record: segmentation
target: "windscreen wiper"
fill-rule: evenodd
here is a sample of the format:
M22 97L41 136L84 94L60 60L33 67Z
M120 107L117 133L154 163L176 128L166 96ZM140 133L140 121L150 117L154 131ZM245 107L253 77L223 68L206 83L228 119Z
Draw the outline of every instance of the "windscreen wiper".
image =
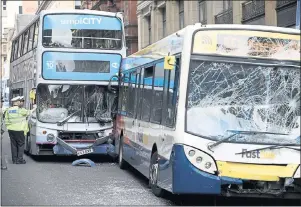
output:
M72 117L77 113L81 111L82 110L79 110L75 112L70 115L63 120L62 121L58 121L57 124L59 126L61 126L65 123Z
M259 151L269 149L269 150L278 149L284 148L298 151L301 151L301 149L297 148L290 147L293 146L297 146L292 144L288 145L284 145L278 144L280 145L274 145L267 147L254 149L250 150L237 153L236 154L236 155L243 154L255 151Z
M283 135L289 135L287 134L278 133L270 132L253 131L252 131L232 130L227 130L228 132L232 132L233 134L218 141L210 145L208 145L208 148L211 152L213 148L227 141L233 137L238 134L252 135L259 134L266 134Z

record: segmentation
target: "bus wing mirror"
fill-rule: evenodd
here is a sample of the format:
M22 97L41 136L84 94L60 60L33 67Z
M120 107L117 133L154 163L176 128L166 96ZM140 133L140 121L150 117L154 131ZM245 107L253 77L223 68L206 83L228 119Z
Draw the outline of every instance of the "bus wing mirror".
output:
M176 64L176 60L175 56L166 56L164 59L164 69L167 70L173 70Z

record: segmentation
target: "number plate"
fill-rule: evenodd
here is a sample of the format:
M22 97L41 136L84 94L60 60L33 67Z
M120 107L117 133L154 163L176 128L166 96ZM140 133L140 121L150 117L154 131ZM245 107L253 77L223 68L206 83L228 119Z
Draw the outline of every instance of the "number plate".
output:
M93 152L93 149L84 149L86 150L77 151L77 156L79 156L91 153Z

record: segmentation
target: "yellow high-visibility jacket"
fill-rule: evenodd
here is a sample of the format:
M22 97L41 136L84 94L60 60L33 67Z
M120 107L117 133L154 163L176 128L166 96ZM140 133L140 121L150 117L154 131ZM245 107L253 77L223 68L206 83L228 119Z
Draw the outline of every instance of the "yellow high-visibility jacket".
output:
M28 131L28 123L26 119L26 117L30 115L30 111L23 108L19 108L18 106L14 106L9 108L5 111L5 123L8 130L17 131L27 131L26 134Z

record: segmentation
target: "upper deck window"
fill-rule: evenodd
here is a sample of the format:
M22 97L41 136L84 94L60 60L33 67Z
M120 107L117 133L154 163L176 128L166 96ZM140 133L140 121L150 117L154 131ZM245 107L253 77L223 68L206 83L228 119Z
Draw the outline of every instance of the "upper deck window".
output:
M121 22L118 18L114 17L94 15L77 15L73 14L69 15L61 14L54 14L50 15L45 15L43 23L43 47L60 48L68 48L91 49L104 49L117 50L122 48L122 27Z

